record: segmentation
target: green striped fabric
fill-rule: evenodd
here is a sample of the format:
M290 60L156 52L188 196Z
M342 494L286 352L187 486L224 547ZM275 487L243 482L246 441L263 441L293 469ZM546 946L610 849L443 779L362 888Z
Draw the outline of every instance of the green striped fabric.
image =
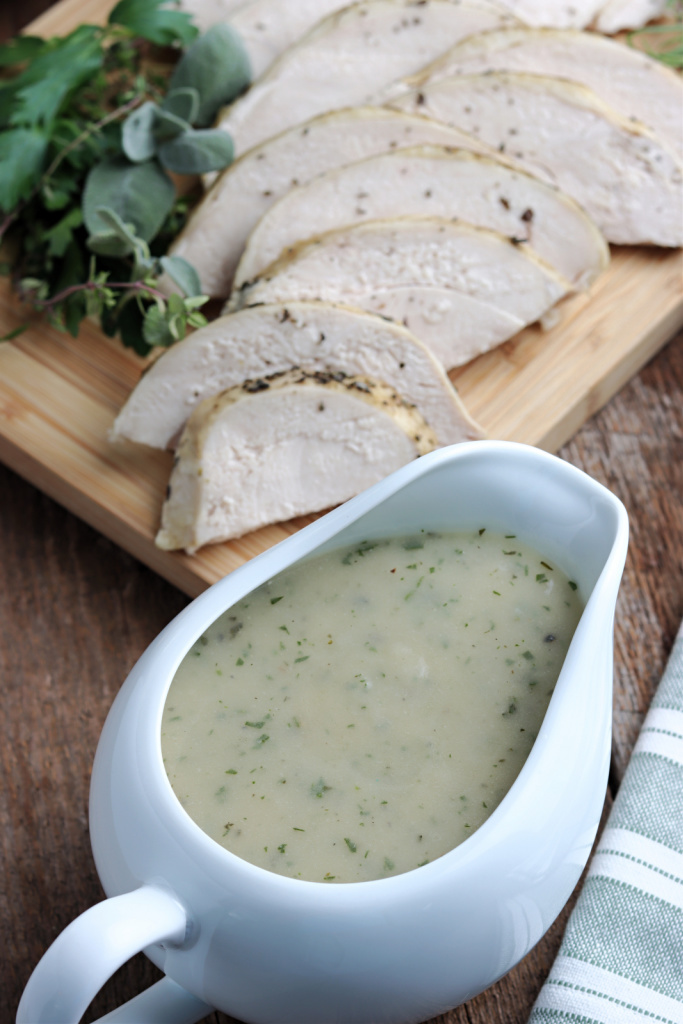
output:
M558 956L531 1012L530 1024L683 1024L683 625L648 713L604 831L592 859L586 880L568 924Z

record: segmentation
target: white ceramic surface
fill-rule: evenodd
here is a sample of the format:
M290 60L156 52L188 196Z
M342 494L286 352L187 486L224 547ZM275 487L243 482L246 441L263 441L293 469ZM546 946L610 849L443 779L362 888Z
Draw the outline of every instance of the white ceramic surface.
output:
M41 959L20 1001L18 1024L59 1024L78 1020L99 987L118 965L142 948L168 977L103 1020L144 1024L191 1024L217 1007L243 1021L264 1024L407 1024L429 1019L476 995L515 965L543 935L568 899L588 858L600 817L608 774L611 731L613 613L627 548L628 523L623 505L603 487L556 457L526 446L500 442L472 442L441 449L414 462L230 574L189 605L147 649L119 693L104 727L93 769L90 812L93 853L108 899L73 922ZM290 879L253 866L220 847L197 827L175 798L161 762L160 725L165 697L176 668L193 642L219 614L286 566L319 550L412 531L478 528L483 526L526 539L576 580L586 605L535 745L515 784L489 820L463 844L434 862L404 874L372 882L332 885Z

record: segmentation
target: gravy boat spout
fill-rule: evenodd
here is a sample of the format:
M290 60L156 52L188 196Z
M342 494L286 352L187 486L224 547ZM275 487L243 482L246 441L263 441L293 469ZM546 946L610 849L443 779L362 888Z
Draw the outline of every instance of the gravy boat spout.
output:
M588 859L600 818L608 775L611 740L613 617L627 549L628 525L624 507L608 490L565 462L534 448L506 442L472 442L441 449L412 463L230 574L190 604L158 637L135 666L116 699L104 727L93 769L90 810L93 853L107 899L70 925L43 957L26 988L17 1019L21 1024L77 1020L101 984L124 960L142 948L167 977L105 1019L191 1024L216 1008L253 1024L417 1024L473 997L508 971L538 942L568 899ZM286 567L326 550L418 531L474 530L484 528L527 541L574 582L585 605L536 740L518 777L493 814L463 844L420 868L379 880L332 885L289 878L245 862L209 838L184 811L169 784L161 754L161 717L169 686L184 655L218 616Z

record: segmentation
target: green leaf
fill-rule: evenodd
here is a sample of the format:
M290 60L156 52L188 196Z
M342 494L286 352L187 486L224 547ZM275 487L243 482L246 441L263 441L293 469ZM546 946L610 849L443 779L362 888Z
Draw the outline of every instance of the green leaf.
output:
M83 256L84 252L82 244L74 238L69 245L60 262L58 278L53 282L52 293L53 295L87 279L88 273Z
M154 156L156 151L156 140L154 136L154 126L156 119L157 105L151 101L147 101L129 115L124 122L122 127L121 140L122 149L131 162L142 162L148 160Z
M191 124L169 111L160 109L153 101L148 101L129 115L122 126L121 144L124 152L130 161L140 163L149 160L155 156L159 143L167 141L191 129Z
M43 170L49 139L39 130L18 128L0 133L0 208L7 213L11 212L21 200L27 198L37 183Z
M207 129L209 130L189 131L159 146L158 157L164 167L179 174L194 175L222 169L232 162L234 149L231 137L221 129Z
M198 92L200 99L199 110L193 122L200 127L206 127L212 124L219 109L240 94L250 84L251 72L248 56L238 34L227 23L217 23L197 39L185 52L176 66L169 84L170 91L191 86Z
M175 194L173 183L155 161L140 163L131 163L124 158L118 157L101 162L88 173L84 190L82 205L85 225L92 236L107 232L108 227L97 212L100 207L111 208L124 224L132 224L137 235L147 242L156 235L173 205Z
M13 113L16 94L16 89L13 81L8 82L0 82L0 130L7 128L10 124L10 119Z
M156 260L150 256L149 246L142 240L137 237L134 251L135 261L131 279L143 280L151 276L153 277L156 266ZM150 287L156 287L156 282L150 281Z
M179 43L185 46L192 42L198 33L189 14L167 9L161 6L164 0L120 0L109 15L109 25L117 24L127 27L133 35L144 38L160 46L168 46Z
M89 236L86 243L89 250L100 256L118 258L122 258L133 253L133 245L123 239L116 232L101 232Z
M30 301L42 302L46 299L49 293L49 286L47 282L37 278L27 277L19 280L18 290L20 295Z
M163 269L181 289L187 297L201 296L201 285L198 273L188 261L181 257L173 255L171 256L162 256L159 261Z
M208 325L208 319L201 313L197 311L192 311L187 318L187 324L195 328L200 328ZM201 298L206 302L210 301L208 296L203 296Z
M192 130L189 122L174 114L169 111L157 108L154 125L154 136L157 143L163 142L172 139L176 137L184 132Z
M129 301L121 307L118 317L112 318L110 314L105 314L102 319L107 325L110 336L118 331L123 344L142 356L148 355L151 350L150 346L145 340L143 333L143 314L137 302Z
M56 224L44 233L43 238L48 244L48 252L50 256L62 257L73 240L73 232L81 226L83 219L81 209L75 206L67 212Z
M162 103L162 109L184 120L189 124L194 124L199 113L200 99L197 89L188 86L169 90Z
M0 338L0 342L10 341L17 337L21 334L28 329L29 324L25 324L17 327L11 330L1 337Z
M35 59L40 52L48 45L44 39L35 36L21 35L0 46L0 67L7 67Z
M84 293L77 293L72 295L65 301L63 311L64 327L73 337L77 337L79 332L80 324L87 314L86 297Z
M167 347L173 344L176 339L170 329L169 323L166 316L166 312L161 310L159 306L155 305L149 308L144 315L142 331L145 342L152 347Z
M11 84L13 95L13 108L9 119L12 126L47 124L52 122L69 96L78 88L87 82L101 69L104 59L101 30L93 26L83 25L66 37L51 40L45 48Z
M57 211L63 209L70 201L69 195L64 191L57 189L53 189L48 182L41 188L41 196L44 207L48 210L53 211Z
M138 240L135 233L134 225L124 223L115 211L108 207L104 206L98 208L96 212L98 216L108 229L119 236L124 241L130 243L132 247L136 246Z

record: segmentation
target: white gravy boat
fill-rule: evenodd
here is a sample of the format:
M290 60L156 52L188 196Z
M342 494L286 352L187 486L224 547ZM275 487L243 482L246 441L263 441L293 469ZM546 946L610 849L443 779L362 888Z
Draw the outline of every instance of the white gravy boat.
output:
M92 772L90 823L94 857L107 898L74 921L50 947L31 976L18 1009L18 1024L59 1024L78 1021L105 979L142 948L167 977L102 1020L143 1024L192 1024L216 1008L252 1024L408 1024L425 1021L476 995L512 968L541 938L568 899L587 861L598 826L607 780L611 740L613 615L627 548L628 526L625 508L609 491L572 466L535 448L502 442L472 442L441 449L414 462L230 574L189 605L145 651L118 694L104 727ZM483 526L526 540L576 581L585 606L537 740L516 782L491 817L461 846L423 867L382 880L334 885L290 879L247 863L213 841L190 819L173 793L162 763L160 729L166 694L178 665L195 640L226 609L287 566L322 549L418 530L476 529Z

